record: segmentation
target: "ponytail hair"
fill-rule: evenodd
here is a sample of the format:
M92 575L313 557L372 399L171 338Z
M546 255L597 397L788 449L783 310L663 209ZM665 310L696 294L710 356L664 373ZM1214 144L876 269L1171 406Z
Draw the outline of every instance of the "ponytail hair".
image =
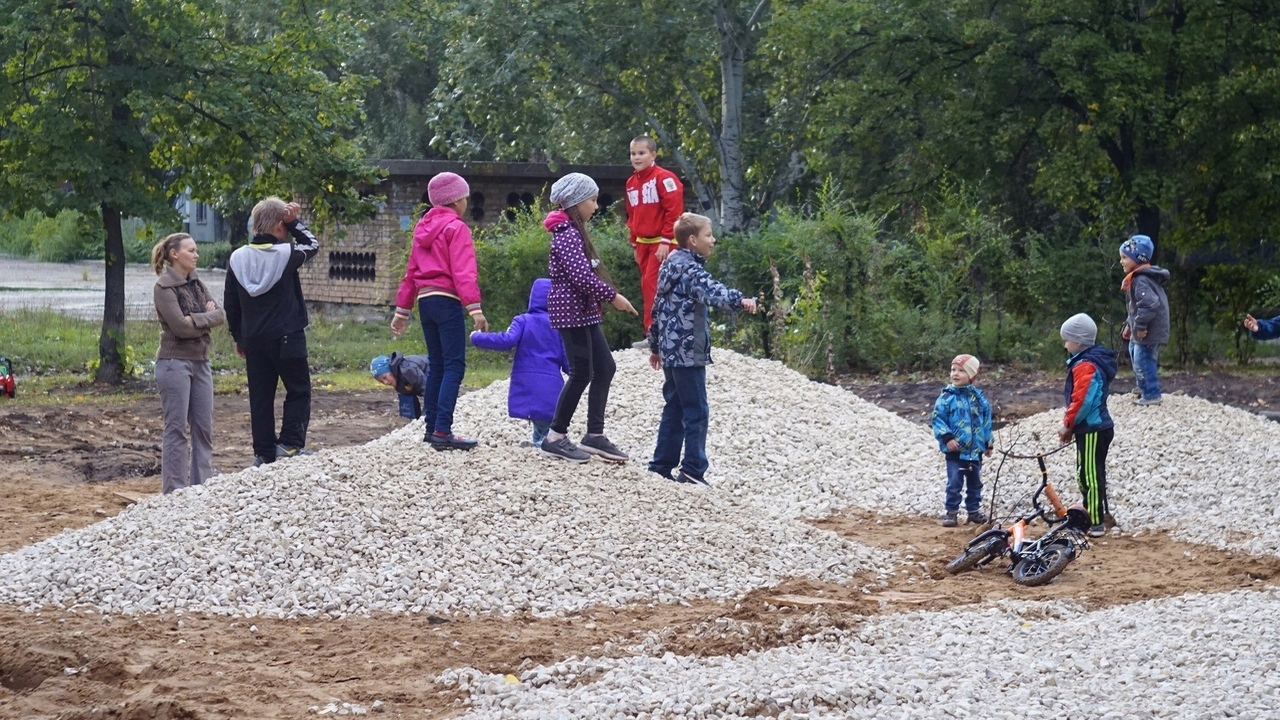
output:
M192 239L188 233L173 233L163 238L153 246L151 253L151 264L155 273L159 275L163 273L165 266L169 264L170 253L176 250L184 240Z

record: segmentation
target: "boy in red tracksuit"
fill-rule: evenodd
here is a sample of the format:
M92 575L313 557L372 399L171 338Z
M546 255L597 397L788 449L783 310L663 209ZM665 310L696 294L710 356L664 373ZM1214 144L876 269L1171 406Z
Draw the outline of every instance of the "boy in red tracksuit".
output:
M639 267L643 305L643 321L646 337L652 322L652 310L657 286L659 267L675 246L673 225L684 211L684 187L674 173L656 165L657 143L646 134L635 138L630 144L630 161L635 173L626 182L626 207L630 241Z

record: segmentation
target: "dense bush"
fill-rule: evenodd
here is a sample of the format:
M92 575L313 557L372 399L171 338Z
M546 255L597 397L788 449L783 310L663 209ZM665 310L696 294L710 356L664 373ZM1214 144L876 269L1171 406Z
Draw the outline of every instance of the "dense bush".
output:
M1119 351L1125 311L1117 249L1108 241L1046 239L1033 232L1012 230L966 186L944 182L937 193L890 216L873 215L851 206L837 187L825 187L813 208L782 211L752 232L721 236L708 266L717 279L761 300L760 314L712 312L715 344L774 358L815 377L848 371L939 371L957 352L973 352L985 361L1057 367L1065 357L1057 330L1064 318L1086 311L1099 322L1099 342ZM1174 340L1164 362L1248 358L1254 343L1237 333L1238 315L1266 295L1268 269L1176 268L1169 292L1174 312ZM477 232L477 252L487 317L500 329L525 308L532 279L545 275L549 237L539 216L527 214ZM607 215L593 223L594 240L618 289L640 306L638 274L622 223ZM611 346L622 347L641 337L641 324L633 317L609 311L604 327ZM1186 300L1177 283L1201 289Z
M89 217L72 210L65 210L54 216L46 216L33 210L18 218L8 218L0 222L0 252L47 262L69 262L103 256L103 245L101 224L96 217Z

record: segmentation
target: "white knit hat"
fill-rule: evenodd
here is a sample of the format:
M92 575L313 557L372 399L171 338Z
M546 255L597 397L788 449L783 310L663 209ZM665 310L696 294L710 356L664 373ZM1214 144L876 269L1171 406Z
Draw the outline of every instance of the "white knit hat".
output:
M550 191L550 200L553 204L566 209L574 206L599 194L598 186L592 178L582 173L570 173L555 181Z

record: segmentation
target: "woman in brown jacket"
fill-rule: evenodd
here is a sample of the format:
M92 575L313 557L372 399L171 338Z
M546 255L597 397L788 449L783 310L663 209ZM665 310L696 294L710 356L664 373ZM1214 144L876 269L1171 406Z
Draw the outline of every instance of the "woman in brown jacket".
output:
M153 268L159 277L154 288L154 302L161 327L161 334L155 369L155 378L161 397L164 426L162 449L162 492L166 494L183 487L199 484L211 476L213 391L209 353L211 328L223 325L227 319L196 274L198 252L194 240L188 234L176 233L167 236L153 247L151 258Z

